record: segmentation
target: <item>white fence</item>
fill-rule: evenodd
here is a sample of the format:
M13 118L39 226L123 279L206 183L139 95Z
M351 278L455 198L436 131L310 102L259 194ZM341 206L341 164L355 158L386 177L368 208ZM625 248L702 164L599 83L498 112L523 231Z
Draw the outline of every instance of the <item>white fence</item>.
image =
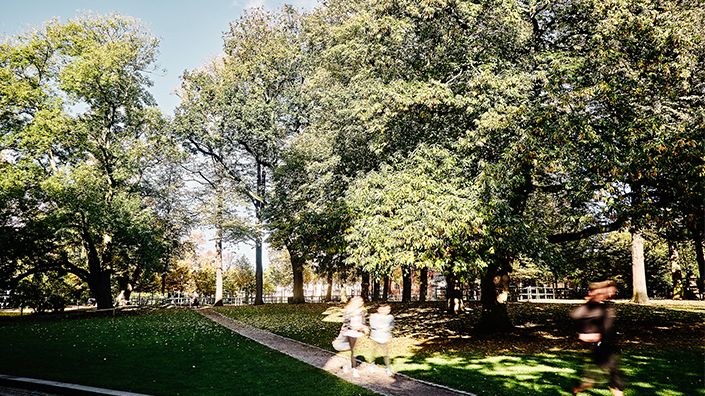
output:
M198 296L188 293L183 293L179 292L166 294L144 293L136 292L131 294L129 302L126 303L130 305L147 306L171 305L186 306L210 305L215 303L215 296L212 295ZM232 305L246 305L253 304L255 299L255 294L240 293L242 294L224 294L223 299L223 304ZM292 296L277 294L263 295L263 303L287 303ZM321 302L325 301L325 296L313 295L309 295L304 297L307 302ZM335 296L339 301L339 296Z
M10 308L10 291L0 291L0 309Z
M511 301L547 300L554 299L564 299L579 298L585 295L586 291L578 288L556 288L549 286L510 286L508 300ZM478 285L473 287L467 287L462 290L463 299L466 301L481 301L481 289ZM445 300L445 290L441 288L435 291L432 300Z
M124 304L142 306L156 306L169 305L188 306L209 305L214 303L215 299L213 295L197 296L190 293L179 292L162 294L158 293L151 293L133 292ZM584 290L564 288L555 288L548 286L526 286L522 287L510 287L509 300L516 301L578 298L586 294ZM229 305L248 305L254 303L255 295L243 292L236 294L224 294L223 303ZM477 286L463 289L463 299L467 301L479 301L481 297L480 287ZM263 302L268 303L287 303L292 296L278 293L263 296ZM440 301L445 300L445 290L441 288L435 288L427 294L427 301ZM10 308L10 291L0 291L0 309ZM315 303L325 301L325 295L305 295L305 301ZM387 301L401 301L401 294L390 294ZM350 290L348 298L359 294L359 290ZM333 301L340 301L340 296L337 292L332 297ZM413 301L419 301L418 293L411 296ZM88 304L95 304L94 299L89 299Z

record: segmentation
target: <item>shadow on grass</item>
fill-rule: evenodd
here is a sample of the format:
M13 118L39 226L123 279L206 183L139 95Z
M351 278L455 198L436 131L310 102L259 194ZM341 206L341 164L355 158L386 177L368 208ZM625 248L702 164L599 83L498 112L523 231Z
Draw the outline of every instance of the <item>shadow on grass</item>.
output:
M464 312L457 316L447 315L438 303L391 304L396 321L393 354L395 369L405 374L482 395L543 395L564 394L577 382L585 354L578 351L573 322L568 316L569 311L579 305L578 301L571 303L513 303L507 306L516 330L506 334L479 336L472 331L482 311L479 303L468 303ZM652 305L642 306L621 302L615 305L618 311L618 328L624 353L621 366L627 383L626 395L705 395L703 376L705 368L702 340L705 333L705 317L702 312L677 305L675 310L669 305ZM308 304L296 307L282 306L224 308L225 314L279 334L331 350L330 341L338 334L340 305ZM372 346L363 339L357 358L382 364L381 357L371 351ZM609 394L604 383L586 394ZM368 304L368 311L373 312L377 304Z
M398 358L396 364L403 367L402 372L413 377L442 383L448 386L485 396L526 395L568 395L571 388L577 384L581 370L586 361L586 353L559 351L528 355L501 354L478 355L449 351L444 353L438 352L437 346L422 345L413 356ZM622 357L621 368L627 384L625 395L705 395L704 383L702 374L705 369L702 352L677 350L673 351L649 351L643 354L630 354ZM605 377L603 382L584 394L609 394Z

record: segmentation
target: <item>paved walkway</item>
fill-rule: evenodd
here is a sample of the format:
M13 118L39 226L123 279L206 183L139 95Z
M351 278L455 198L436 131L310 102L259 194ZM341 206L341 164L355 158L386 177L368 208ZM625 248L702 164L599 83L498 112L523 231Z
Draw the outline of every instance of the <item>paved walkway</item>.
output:
M335 353L244 324L220 314L210 309L198 310L203 315L217 323L243 336L309 364L329 372L340 378L378 393L386 395L413 395L456 396L461 395L476 396L469 393L411 378L401 374L397 374L393 377L387 376L383 368L361 363L358 368L361 378L353 378L350 372L345 372L343 368L349 365L349 355L342 356Z
M8 375L0 374L0 395L23 396L40 396L63 395L97 396L101 395L122 396L148 396L141 394L114 390L68 383Z
M55 396L56 394L42 392L12 387L8 387L0 385L0 396Z

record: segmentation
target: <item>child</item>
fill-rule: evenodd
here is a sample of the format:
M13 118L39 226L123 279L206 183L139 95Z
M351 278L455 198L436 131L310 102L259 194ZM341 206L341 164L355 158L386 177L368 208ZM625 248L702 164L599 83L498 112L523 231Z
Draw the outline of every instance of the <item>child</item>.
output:
M577 321L578 327L578 339L592 347L591 358L593 365L609 375L609 387L612 394L616 396L623 395L624 384L618 369L618 362L619 358L614 323L616 317L614 308L606 302L616 293L616 286L613 280L594 282L589 285L587 302L570 313L571 317ZM573 389L573 394L577 394L594 385L596 378L595 372L586 366L584 370L582 383Z
M394 317L390 314L391 308L388 304L384 304L378 307L377 313L370 316L370 338L377 343L378 347L382 348L387 375L392 377L393 373L390 366L389 350L392 337L392 331L394 324Z
M358 378L360 377L359 373L356 367L355 351L355 344L358 338L364 335L368 330L365 324L365 315L364 302L362 298L358 296L351 298L346 306L344 312L344 321L341 330L341 334L347 338L351 353L351 365L353 377Z

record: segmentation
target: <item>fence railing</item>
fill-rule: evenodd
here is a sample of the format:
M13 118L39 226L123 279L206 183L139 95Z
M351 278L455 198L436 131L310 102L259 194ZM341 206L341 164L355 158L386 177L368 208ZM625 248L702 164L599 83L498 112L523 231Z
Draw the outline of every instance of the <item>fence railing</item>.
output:
M154 293L132 292L129 300L116 305L159 306L166 305L189 306L210 305L215 303L215 297L211 295L197 296L190 293L178 292L164 294ZM511 286L509 293L509 301L517 301L582 298L587 291L577 288L554 288L550 286ZM255 295L245 292L234 294L224 294L223 303L229 305L249 305L254 303ZM481 301L481 291L479 286L462 288L462 293L464 301ZM278 294L263 295L263 302L268 303L287 303L292 296ZM445 288L434 288L427 296L427 301L445 301ZM0 309L11 308L10 291L0 291ZM305 296L305 301L316 303L325 301L327 296L310 294ZM390 294L387 301L401 301L401 294ZM334 293L332 297L333 301L340 301L340 293ZM418 293L411 296L413 301L419 301ZM358 292L347 293L348 298L360 293ZM96 304L93 299L89 299L88 305Z
M0 291L0 309L10 308L10 291Z
M188 293L179 293L162 294L144 293L137 292L130 295L130 300L124 303L130 305L147 306L170 305L187 306L210 305L215 303L215 295L196 296ZM255 294L243 294L236 295L225 294L222 299L223 304L232 305L247 305L254 304L255 298ZM287 303L292 296L277 294L263 295L263 303ZM327 299L325 295L307 295L304 297L307 302L323 302ZM340 296L332 296L333 300L339 300Z
M508 298L511 301L545 300L554 299L567 299L580 298L585 295L585 291L578 288L556 288L549 286L510 286ZM467 287L462 290L462 296L465 301L480 301L481 297L481 289L478 285L474 287ZM440 288L435 290L432 299L441 300L445 300L445 289Z

